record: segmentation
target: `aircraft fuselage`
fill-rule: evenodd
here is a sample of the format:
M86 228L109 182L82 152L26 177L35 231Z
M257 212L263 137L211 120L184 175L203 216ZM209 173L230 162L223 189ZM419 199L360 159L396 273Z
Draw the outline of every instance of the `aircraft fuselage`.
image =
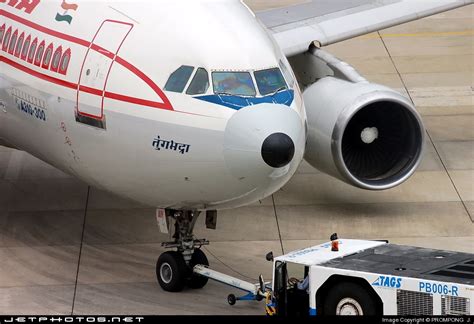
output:
M306 114L300 91L285 57L250 11L239 1L215 2L133 1L127 3L116 1L79 2L70 4L57 0L14 1L1 0L0 15L0 138L11 144L92 185L154 207L184 209L216 209L237 207L265 198L281 188L294 174L304 155ZM272 138L281 141L293 142L294 150L288 161L274 161ZM285 87L268 93L264 90L265 74L282 71ZM170 75L193 69L181 92L178 84L170 84ZM236 94L221 92L220 87L242 91L241 87L233 87L230 81L239 82L256 93ZM199 72L203 81L207 72L207 86L194 87L193 83ZM262 152L262 144L271 146L270 152Z

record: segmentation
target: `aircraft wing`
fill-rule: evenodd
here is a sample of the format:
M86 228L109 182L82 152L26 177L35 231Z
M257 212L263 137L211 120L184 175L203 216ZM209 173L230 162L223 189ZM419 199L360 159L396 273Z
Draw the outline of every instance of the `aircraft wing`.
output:
M314 42L324 46L365 34L411 21L473 3L474 0L307 0L302 3L281 8L257 12L257 17L274 33L274 37L287 56L293 56L307 51L310 45Z

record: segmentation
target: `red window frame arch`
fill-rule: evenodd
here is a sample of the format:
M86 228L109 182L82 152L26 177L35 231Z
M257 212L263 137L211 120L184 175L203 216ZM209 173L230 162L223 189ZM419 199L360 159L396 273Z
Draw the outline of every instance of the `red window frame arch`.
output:
M2 45L4 36L5 36L6 30L6 24L3 24L1 28L0 26L0 45Z
M66 75L68 70L69 65L71 60L71 50L69 49L67 49L62 56L59 67L59 73ZM67 66L63 67L66 56L68 60L66 65Z
M52 57L50 66L50 70L54 72L58 72L60 65L62 57L62 46L59 46L54 52L53 56ZM55 58L58 57L57 64L57 66L54 66Z
M9 27L6 32L4 38L2 46L2 50L6 52L8 49L9 44L11 37L12 31L12 27Z
M45 69L49 69L50 64L52 60L54 47L53 43L50 43L46 49L43 56L42 63L41 67ZM48 57L48 52L49 54L49 60Z
M34 62L34 65L40 67L45 53L46 45L45 41L43 40L38 47L36 51Z
M28 36L25 40L23 44L23 47L21 51L21 55L20 57L21 59L26 61L29 52L29 48L31 44L31 35L28 35Z
M13 55L16 47L16 44L18 40L18 35L19 33L17 28L13 33L11 37L10 42L8 48L8 53L12 55Z
M25 33L23 32L19 37L17 43L15 47L15 51L14 56L16 57L20 57L20 56L22 49L25 38Z
M29 49L28 51L27 62L29 63L33 63L35 56L38 44L38 40L36 37L31 44Z

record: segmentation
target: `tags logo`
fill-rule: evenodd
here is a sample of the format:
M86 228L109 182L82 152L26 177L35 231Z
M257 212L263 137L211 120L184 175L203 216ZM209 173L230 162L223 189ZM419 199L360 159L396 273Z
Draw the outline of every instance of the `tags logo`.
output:
M371 284L374 286L380 287L395 288L401 288L402 282L402 278L393 277L387 276L381 276Z
M78 5L76 4L70 4L65 1L67 0L63 0L62 3L61 8L65 10L63 13L64 14L57 13L55 20L59 22L66 22L69 24L71 24L73 17L67 13L71 10L75 11L78 9Z

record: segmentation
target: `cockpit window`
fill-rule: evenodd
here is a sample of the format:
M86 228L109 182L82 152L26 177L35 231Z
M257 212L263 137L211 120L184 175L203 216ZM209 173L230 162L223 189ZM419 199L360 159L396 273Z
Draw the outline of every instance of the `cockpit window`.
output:
M255 72L255 76L258 87L260 92L263 96L276 93L283 90L287 90L287 85L283 76L279 68L271 68L273 69L268 69Z
M239 96L245 96L252 97L256 96L256 91L252 77L249 72L213 72L212 75L214 92L215 94Z
M181 66L181 67L176 70L176 71L172 73L166 84L164 89L167 91L182 93L186 86L194 70L194 67L188 66Z
M294 86L295 80L292 73L290 71L288 66L281 60L280 60L279 64L282 72L290 88L293 88Z
M186 94L190 95L194 95L205 94L207 91L209 87L209 76L207 71L203 68L199 68L196 73L186 93Z

